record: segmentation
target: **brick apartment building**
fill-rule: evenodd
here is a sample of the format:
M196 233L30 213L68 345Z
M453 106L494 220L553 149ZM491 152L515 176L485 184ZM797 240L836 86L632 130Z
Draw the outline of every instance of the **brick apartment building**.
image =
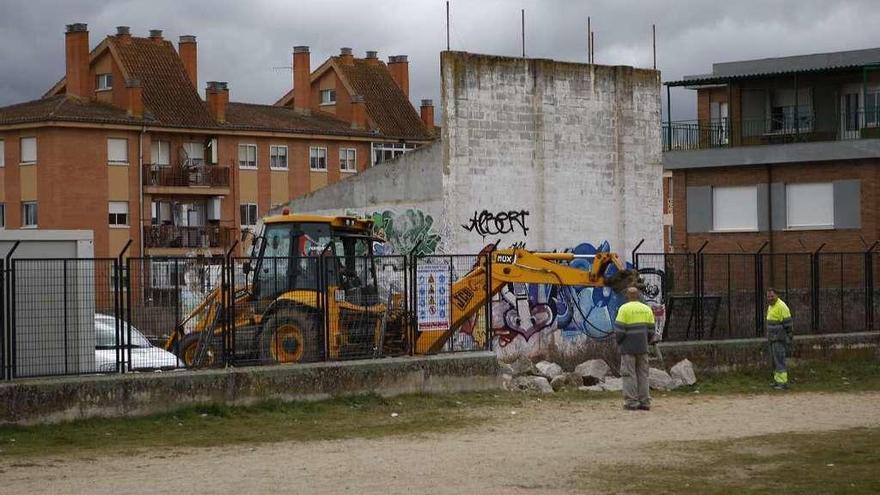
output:
M824 251L863 252L880 237L880 90L880 48L714 64L711 74L687 76L682 80L664 83L668 88L679 87L695 90L697 99L697 120L663 124L664 164L664 238L667 252L695 252L707 241L704 252L755 252L764 246L763 253L812 252L824 245Z
M232 102L226 82L207 82L203 100L198 93L197 44L194 36L181 36L177 49L155 29L146 37L134 37L124 25L91 49L86 24L70 24L65 32L66 74L40 99L0 108L0 220L3 228L87 229L94 231L96 257L115 256L130 239L134 241L128 255L219 254L229 247L241 228L253 226L270 208L434 140L433 104L423 99L420 115L409 101L407 56L391 56L387 65L373 52L358 60L347 47L312 72L308 46L293 48L293 89L273 106Z

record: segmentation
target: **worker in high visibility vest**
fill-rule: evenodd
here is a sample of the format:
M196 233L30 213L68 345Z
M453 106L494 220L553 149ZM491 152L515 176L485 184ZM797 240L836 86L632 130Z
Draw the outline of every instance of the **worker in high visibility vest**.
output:
M653 340L655 325L653 310L647 305L640 301L640 292L636 287L631 287L626 290L625 295L627 302L618 309L615 325L614 335L621 355L620 373L622 380L624 400L624 410L650 410L651 399L649 389L649 371L647 356L649 341Z
M766 317L767 333L769 344L769 350L774 370L773 381L770 385L776 389L783 390L788 388L788 376L786 366L786 356L790 351L793 329L792 318L790 310L784 301L779 298L775 290L771 288L767 292L767 300L768 304Z

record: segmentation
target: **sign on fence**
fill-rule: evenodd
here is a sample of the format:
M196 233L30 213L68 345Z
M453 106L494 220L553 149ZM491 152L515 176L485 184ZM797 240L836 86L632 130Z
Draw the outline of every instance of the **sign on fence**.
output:
M417 267L417 279L416 283L417 297L417 313L419 331L446 331L450 328L449 296L451 284L447 266L440 264L424 264Z

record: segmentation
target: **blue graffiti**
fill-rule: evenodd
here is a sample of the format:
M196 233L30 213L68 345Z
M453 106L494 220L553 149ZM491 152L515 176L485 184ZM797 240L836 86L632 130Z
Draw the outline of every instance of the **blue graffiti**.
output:
M526 340L544 331L560 330L564 338L570 338L585 335L593 339L605 339L611 335L618 310L624 300L609 288L571 287L537 284L512 284L502 290L499 300L493 303L493 330L502 347L520 335ZM583 243L568 251L582 255L610 252L610 245L606 240L597 247L589 243ZM573 268L589 270L593 261L589 258L579 258L570 263ZM604 276L609 277L618 271L616 267L610 265ZM632 268L631 264L627 263L627 269Z

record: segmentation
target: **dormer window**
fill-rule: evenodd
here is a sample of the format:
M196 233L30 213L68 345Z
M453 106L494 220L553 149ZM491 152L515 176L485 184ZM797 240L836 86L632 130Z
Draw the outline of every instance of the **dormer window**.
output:
M108 90L112 89L112 74L98 74L96 77L96 91Z
M332 89L320 90L320 105L331 105L336 103L336 91Z

